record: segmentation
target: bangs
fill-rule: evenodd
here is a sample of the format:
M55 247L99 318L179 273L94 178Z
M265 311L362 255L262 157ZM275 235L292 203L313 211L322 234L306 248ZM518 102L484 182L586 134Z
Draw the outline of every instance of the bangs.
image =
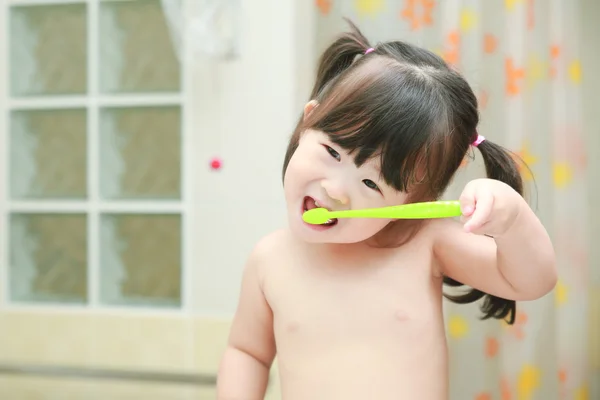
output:
M443 170L448 168L450 149L446 148L451 141L444 140L449 133L449 115L443 101L440 84L432 75L432 71L425 71L419 67L399 63L387 57L379 57L368 60L359 59L356 66L331 81L316 98L319 104L305 120L302 128L318 130L327 134L331 141L352 154L356 166L361 166L368 160L379 157L381 164L381 178L390 186L399 191L410 192L423 185L434 191L443 181Z

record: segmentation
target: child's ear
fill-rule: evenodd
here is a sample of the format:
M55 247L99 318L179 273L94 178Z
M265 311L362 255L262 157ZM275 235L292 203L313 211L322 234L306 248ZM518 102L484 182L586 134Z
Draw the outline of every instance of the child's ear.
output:
M305 105L304 110L304 120L306 120L306 119L311 112L318 106L318 104L317 100L311 100Z

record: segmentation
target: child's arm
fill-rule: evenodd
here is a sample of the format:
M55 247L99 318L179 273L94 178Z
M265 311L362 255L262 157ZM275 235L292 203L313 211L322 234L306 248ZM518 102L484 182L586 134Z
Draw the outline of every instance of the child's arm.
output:
M237 310L231 328L229 340L219 369L217 383L217 400L262 400L265 394L271 365L276 353L273 330L273 321L272 312L263 294L261 280L261 261L259 244L249 257L243 276L241 292Z
M470 213L471 219L464 226L450 220L440 222L434 232L434 252L443 274L464 284L501 298L516 300L532 300L543 296L553 289L557 280L554 251L549 236L540 221L521 196L499 183L484 183L472 204L476 211Z

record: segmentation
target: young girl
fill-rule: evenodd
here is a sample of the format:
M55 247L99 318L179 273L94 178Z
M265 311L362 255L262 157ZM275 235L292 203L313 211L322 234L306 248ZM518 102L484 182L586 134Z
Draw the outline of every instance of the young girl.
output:
M476 97L463 77L432 52L398 41L383 43L373 48L353 24L352 30L335 41L321 57L315 88L290 142L284 164L284 188L290 228L270 234L257 244L245 268L239 304L218 375L218 400L252 400L264 398L270 368L277 353L283 400L360 400L373 399L442 400L447 398L447 354L442 310L443 284L472 287L466 294L449 298L461 304L482 300L483 317L514 320L516 300L534 300L552 291L557 279L553 248L545 229L521 196L522 184L516 165L506 150L477 134L478 112ZM450 219L411 221L368 219L334 220L319 226L303 223L302 212L317 206L337 210L381 207L440 198L471 146L477 147L483 156L488 178L470 181L460 196L463 223Z

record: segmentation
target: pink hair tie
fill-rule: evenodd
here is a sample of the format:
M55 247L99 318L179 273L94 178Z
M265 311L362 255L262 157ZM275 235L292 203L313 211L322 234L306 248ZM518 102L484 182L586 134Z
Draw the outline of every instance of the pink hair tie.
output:
M366 50L364 54L366 55L375 50L374 48L370 48Z
M476 139L472 144L474 147L478 147L485 139L485 137L481 135L478 135Z

